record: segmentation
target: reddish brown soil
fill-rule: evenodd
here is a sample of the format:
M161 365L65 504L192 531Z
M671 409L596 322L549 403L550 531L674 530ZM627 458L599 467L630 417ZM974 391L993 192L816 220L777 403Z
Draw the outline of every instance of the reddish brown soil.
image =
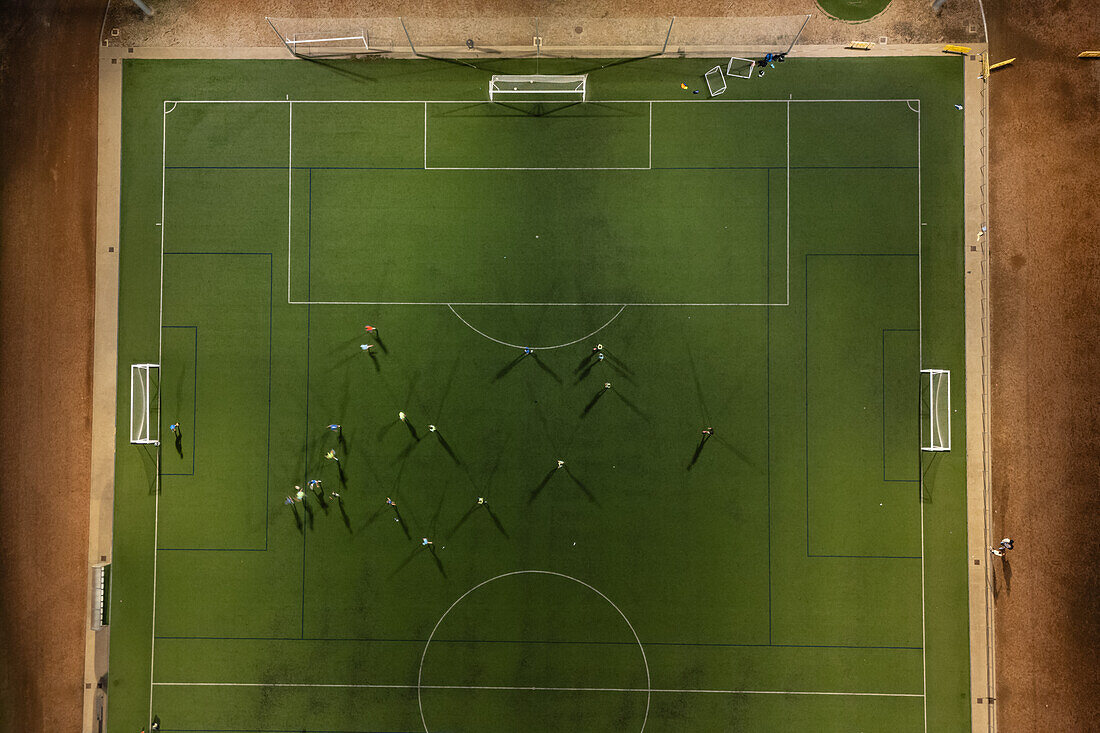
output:
M997 570L999 726L1003 732L1100 730L1100 681L1095 654L1100 645L1097 518L1100 507L1100 361L1100 62L1077 61L1076 51L1100 46L1100 17L1094 0L986 0L994 58L1017 55L1016 66L997 73L992 83L992 207L993 469L996 530L1017 540L1016 548ZM97 47L104 0L38 0L0 8L0 467L0 732L76 731L80 729L86 596L96 160ZM585 15L661 13L642 0L637 3L597 3L577 10ZM807 3L756 0L750 9L761 14L803 12ZM496 2L479 12L502 12Z
M997 537L1011 536L1017 545L998 567L996 601L999 723L1001 731L1100 731L1100 673L1097 661L1100 637L1098 512L1100 505L1100 163L1100 63L1075 59L1079 50L1100 48L1100 10L1094 0L987 0L993 58L1019 57L1014 66L995 73L991 80L992 169L991 272L993 496Z
M97 38L104 5L100 0L61 3L42 0L15 8L5 3L0 26L0 313L0 603L0 729L13 732L80 731L83 681L85 600L87 583L90 401L93 321L97 90Z

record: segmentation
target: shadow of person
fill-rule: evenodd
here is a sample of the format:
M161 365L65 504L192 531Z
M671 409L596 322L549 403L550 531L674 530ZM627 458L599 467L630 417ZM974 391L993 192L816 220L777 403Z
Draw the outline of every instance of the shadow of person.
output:
M687 467L688 472L692 469L698 460L707 441L710 435L704 434L699 442Z
M564 467L566 473L588 498L591 502L599 506L599 503L596 497L588 487L572 472L568 466Z
M437 568L444 578L448 577L442 562L437 553L434 544L428 546L429 553L433 560Z
M607 389L600 389L587 404L583 409L581 415L582 418L586 416L595 406L602 397L606 393Z
M346 511L342 497L336 497L337 505L341 515L343 523L348 531L352 532L350 517Z
M529 494L528 505L534 502L538 496L546 486L557 470L556 468L551 468L542 479L535 489Z
M1007 554L1002 558L1001 557L1003 567L1002 574L1004 581L1005 589L1006 593L1010 593L1011 587L1011 578L1012 574L1011 565Z
M541 369L552 377L556 381L561 385L563 382L560 376L541 359L538 357L537 353L531 353L536 363Z
M461 462L448 442L438 430L434 431L437 438L443 448L454 462L457 465L461 465Z
M510 536L496 514L488 505L484 505L492 521L496 527L502 534L506 538L510 538Z
M420 440L419 434L411 422L407 418L403 421L411 436L415 441L419 442Z
M343 467L341 463L337 463L338 474L338 478L343 488L347 489L347 477Z
M377 373L380 373L381 369L381 365L379 360L376 354L372 349L368 353L370 357L372 363Z
M526 354L521 354L502 368L495 376L493 380L494 382L503 378L515 368L524 358Z
M175 433L174 443L176 451L181 459L184 457L183 448L183 441L182 432Z
M302 519L298 511L296 504L291 504L293 515L297 528L299 532L303 532L303 524Z
M374 338L377 343L384 353L389 354L388 348L383 340L377 330L374 333Z
M306 515L306 520L309 528L312 530L314 525L314 513L311 507L307 501L303 501L302 504L304 511Z

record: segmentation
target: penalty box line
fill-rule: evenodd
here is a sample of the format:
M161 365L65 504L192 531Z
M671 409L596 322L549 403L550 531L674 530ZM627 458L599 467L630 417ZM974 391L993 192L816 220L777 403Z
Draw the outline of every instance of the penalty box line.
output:
M483 685L425 685L403 684L339 683L261 683L239 682L153 682L153 686L174 687L234 687L257 688L299 688L437 690L571 692L650 693L679 694L760 695L879 697L900 698L924 698L924 693L858 692L840 691L733 690L713 689L700 689L588 687Z

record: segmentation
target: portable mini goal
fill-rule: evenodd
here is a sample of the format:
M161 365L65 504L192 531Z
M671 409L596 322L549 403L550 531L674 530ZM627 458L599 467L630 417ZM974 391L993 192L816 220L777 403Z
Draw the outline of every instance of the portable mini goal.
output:
M922 450L933 452L951 451L951 412L950 389L950 371L940 369L923 369L922 374L922 391L927 409L928 427L926 432L922 432ZM927 381L923 380L926 374Z
M727 88L724 75L721 66L716 66L706 72L705 77L709 92L712 97L717 96L725 92Z
M131 364L131 409L130 442L134 444L146 444L159 445L159 406L156 396L159 386L159 364Z
M736 78L749 79L753 79L753 71L756 64L755 60L738 57L731 57L727 65L726 76Z
M519 101L549 101L555 99L570 101L586 101L587 81L587 74L577 75L492 75L489 87L489 100L496 102L502 97Z

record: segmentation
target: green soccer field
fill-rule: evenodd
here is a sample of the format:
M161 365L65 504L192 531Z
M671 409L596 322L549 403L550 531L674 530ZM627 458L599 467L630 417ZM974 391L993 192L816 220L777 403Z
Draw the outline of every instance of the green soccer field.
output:
M543 61L540 72L589 72L587 103L485 102L491 72L531 73L533 61L497 61L490 72L437 61L125 61L123 87L118 393L108 732L133 733L157 718L162 731L406 733L552 731L961 731L969 729L963 392L962 113L962 62L954 57L844 60L791 59L762 79L732 80L726 95L709 100L702 77L713 59L653 59L602 68L592 60ZM160 364L151 402L162 445L130 445L130 364ZM950 370L951 452L922 452L940 414L921 369ZM306 500L285 504L298 484Z

